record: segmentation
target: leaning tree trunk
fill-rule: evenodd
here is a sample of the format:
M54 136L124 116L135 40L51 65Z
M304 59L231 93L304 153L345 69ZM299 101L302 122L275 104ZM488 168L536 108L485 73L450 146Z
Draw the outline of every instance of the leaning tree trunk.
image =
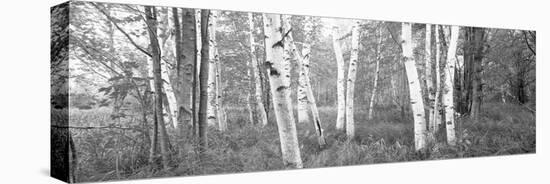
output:
M338 28L333 26L332 37L333 47L337 63L337 113L336 130L343 130L345 123L346 102L345 93L345 64L342 53L340 45L338 42Z
M433 110L432 114L430 114L430 119L433 120L433 125L432 134L434 134L435 135L440 128L441 120L439 111L439 107L441 92L441 75L440 70L441 72L440 63L441 56L440 52L441 48L439 35L440 26L436 24L435 29L435 41L436 45L435 62L435 90Z
M321 120L319 114L319 109L318 111L316 100L313 93L310 77L310 65L309 60L311 56L311 47L310 43L312 42L312 32L313 26L310 18L306 18L307 23L306 21L304 29L305 33L306 31L305 40L302 49L302 69L304 72L305 88L309 105L312 113L313 121L313 125L317 133L319 146L323 148L326 144L326 141L324 135Z
M201 46L201 58L199 79L200 79L199 85L200 93L198 120L199 146L199 151L201 154L205 152L208 144L207 133L207 119L208 97L209 99L207 87L208 88L209 67L210 45L208 24L210 12L209 10L201 10Z
M266 57L265 66L267 67L269 75L269 80L274 106L274 110L276 118L278 129L283 161L284 166L288 168L302 168L302 160L300 154L296 127L294 118L290 93L290 58L284 58L284 48L287 34L282 32L290 30L284 30L281 23L281 15L275 14L268 14L264 16L266 25L265 25L265 45Z
M255 55L255 45L253 32L254 28L253 19L253 15L250 11L248 14L249 31L250 53L249 51L250 61L250 66L252 69L252 73L251 78L253 81L254 87L254 91L251 91L251 93L254 93L254 100L253 98L255 108L255 112L257 120L264 126L267 125L268 119L267 121L267 116L262 98L262 89L261 82L262 82L259 71L257 59Z
M372 91L371 92L370 104L369 105L368 118L370 121L373 117L373 113L375 97L378 86L379 70L379 65L381 58L381 47L383 39L382 38L382 31L380 27L378 30L378 43L376 49L375 68L375 73Z
M160 130L160 136L159 138L163 169L168 170L168 146L166 141L165 141L168 135L166 133L166 129L162 115L163 104L162 103L162 88L161 65L161 59L159 43L157 37L157 28L156 11L154 7L147 6L145 9L147 24L149 27L148 31L150 40L152 60L153 60L153 73L155 93L155 113L157 114L157 118L158 126Z
M323 131L317 107L311 86L311 83L309 75L309 61L311 49L310 43L312 38L312 32L313 26L310 18L306 18L304 26L304 32L305 36L303 44L302 53L299 52L295 44L291 32L288 33L286 39L290 46L289 50L294 52L294 55L300 70L300 76L303 83L302 86L302 94L307 95L298 101L306 99L305 100L307 106L305 107L306 111L306 117L308 114L308 106L312 113L313 119L313 125L315 130L318 137L318 143L320 147L323 147L326 143L323 133ZM285 30L290 30L291 26L290 21L291 23L290 16L284 15L284 24ZM308 121L309 121L309 116L307 117Z
M297 101L298 123L306 123L310 121L310 117L308 111L308 103L309 101L307 93L306 85L306 78L305 71L304 69L306 64L302 61L301 63L298 63L298 70L299 74L298 78ZM288 24L288 28L290 28L291 16L287 14L287 18L284 19L285 24ZM296 48L295 47L294 43L291 43L294 48L292 50L297 53L298 52ZM294 53L295 57L298 57L298 55ZM308 34L306 30L303 31L307 34ZM307 44L307 40L303 42ZM301 58L297 58L298 62ZM290 34L289 32L289 38L291 35Z
M409 85L410 102L414 117L414 127L415 149L418 150L424 149L426 145L426 125L423 98L421 93L421 89L415 62L413 54L412 31L412 23L402 23L402 40L403 60L405 67L407 78Z
M435 96L435 90L433 86L432 65L433 65L432 60L432 55L431 51L432 47L431 42L432 33L431 24L426 24L425 41L425 70L426 86L428 94L428 107L429 111L428 116L428 127L429 131L428 132L430 136L428 137L432 140L434 139L435 125L435 119L433 119L431 115L434 114L434 110L435 110L434 106Z
M359 38L359 34L360 22L356 21L352 28L351 43L351 52L349 65L348 72L347 86L346 97L346 113L345 111L346 117L346 131L347 137L351 140L355 136L354 119L354 88L356 77L358 58Z
M451 26L450 34L451 38L447 53L447 60L444 71L445 71L445 80L444 87L445 89L443 95L443 104L445 108L445 118L447 137L447 143L450 145L456 145L455 123L455 119L454 98L453 100L454 94L453 82L454 76L454 68L456 64L456 59L455 54L456 56L457 43L459 35L459 26ZM444 31L448 33L448 29Z
M216 100L217 102L216 79L216 62L217 58L216 53L216 42L215 37L216 33L215 29L216 25L216 20L217 16L215 11L210 11L209 17L209 21L207 26L208 30L209 46L209 53L208 59L209 57L208 85L207 89L208 93L208 99L207 124L214 127L218 123L216 109L217 111Z
M162 26L160 28L157 26L158 32L157 30L157 35L161 60L161 74L162 80L163 90L166 95L168 104L165 107L169 120L171 121L174 128L177 128L178 126L177 116L178 112L176 95L174 94L174 90L172 81L169 76L169 72L167 68L167 61L161 56L170 56L169 52L173 50L174 47L170 47L169 39L170 35L168 29L169 25L168 16L168 9L163 9L163 12L161 12L162 17L158 20Z

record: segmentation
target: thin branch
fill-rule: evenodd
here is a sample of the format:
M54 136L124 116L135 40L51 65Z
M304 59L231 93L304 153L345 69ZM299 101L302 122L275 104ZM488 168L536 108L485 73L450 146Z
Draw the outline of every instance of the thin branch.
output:
M129 34L124 31L113 19L110 15L109 15L100 7L94 3L91 3L94 7L100 11L107 19L115 25L115 26L131 43L133 45L139 50L145 54L150 57L152 57L152 54L151 54L141 47L131 38Z
M99 129L112 129L129 130L142 132L144 131L134 128L127 127L109 126L101 126L97 127L89 126L65 126L55 125L51 125L51 127L57 128L61 128L78 129L86 130Z
M390 35L392 39L396 44L396 46L397 44L400 50L401 50L403 49L400 42L396 39L393 33L393 32L389 26L386 26L387 29L390 34Z
M524 35L524 39L525 43L529 49L533 54L534 55L536 55L536 52L535 51L530 44L528 39L526 31L522 31L523 35Z

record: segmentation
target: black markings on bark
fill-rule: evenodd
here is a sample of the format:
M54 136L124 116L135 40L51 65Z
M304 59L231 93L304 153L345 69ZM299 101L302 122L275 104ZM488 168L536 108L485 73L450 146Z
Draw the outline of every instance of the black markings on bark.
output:
M281 92L281 91L286 89L289 87L285 86L279 86L276 90L277 92Z

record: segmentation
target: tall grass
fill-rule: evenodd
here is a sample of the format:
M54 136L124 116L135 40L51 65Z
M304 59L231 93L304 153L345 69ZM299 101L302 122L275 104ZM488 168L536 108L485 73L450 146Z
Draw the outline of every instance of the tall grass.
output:
M504 104L484 104L481 120L475 123L465 118L459 118L457 132L459 139L457 146L446 146L443 136L439 136L437 142L429 144L428 149L420 152L414 151L414 136L412 120L400 118L398 111L391 110L377 111L373 120L366 120L366 111L356 111L356 137L350 141L345 138L345 133L335 131L336 109L328 107L319 108L324 130L328 145L322 148L317 145L317 139L312 123L297 124L301 155L306 168L354 165L423 160L429 160L528 153L534 153L536 148L535 133L535 115L519 106ZM200 158L195 147L197 141L187 127L182 137L177 137L174 131L170 133L173 147L170 171L163 171L138 160L146 159L147 151L134 151L140 149L147 150L149 145L137 143L123 139L118 145L122 148L115 149L109 146L101 131L74 134L81 159L79 161L79 179L85 181L96 181L116 179L213 174L278 170L283 169L277 130L273 114L270 114L269 125L265 127L249 123L246 110L242 108L227 109L228 132L220 132L214 127L208 127L209 148ZM122 177L118 178L113 172L114 158L116 154L112 151L100 155L93 153L103 149L119 151L126 158L137 158L133 160L126 159L122 163ZM103 124L97 121L110 121L97 114L93 115L79 112L72 112L71 117L83 122ZM124 133L126 137L139 137L139 135ZM102 164L91 164L102 160ZM123 136L113 136L111 140ZM109 116L106 112L103 116Z

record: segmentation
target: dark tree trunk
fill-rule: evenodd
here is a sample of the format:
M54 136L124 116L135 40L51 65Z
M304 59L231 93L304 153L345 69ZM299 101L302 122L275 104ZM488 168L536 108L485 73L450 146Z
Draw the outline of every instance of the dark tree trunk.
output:
M482 99L483 94L482 87L483 87L482 80L482 76L481 76L483 68L482 67L482 63L484 56L484 48L486 37L484 28L473 28L474 39L473 48L474 46L473 52L474 50L473 57L473 65L472 88L472 100L470 110L470 116L476 121L478 120L481 109Z
M162 114L163 107L162 92L162 83L163 81L161 77L161 55L159 45L157 38L157 26L156 9L153 7L145 6L146 22L150 29L149 30L150 45L153 64L154 84L155 94L155 112L157 115L157 120L160 132L160 150L161 152L163 169L168 170L168 145L166 141L168 137Z
M201 61L199 78L200 80L200 97L198 117L199 141L199 152L203 154L206 149L208 144L207 133L207 111L208 95L207 91L208 83L209 59L209 47L210 43L208 26L210 10L203 9L201 12L201 40L202 44L201 53Z

